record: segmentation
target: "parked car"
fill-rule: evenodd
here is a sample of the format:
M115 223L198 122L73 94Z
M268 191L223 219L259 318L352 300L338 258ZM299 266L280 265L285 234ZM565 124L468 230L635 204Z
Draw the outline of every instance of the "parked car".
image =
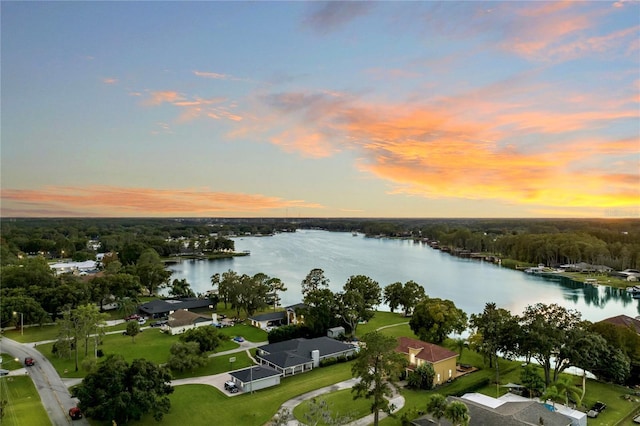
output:
M598 417L599 414L606 409L606 404L600 401L597 401L587 413L588 418L594 418Z
M231 381L226 381L224 384L224 388L230 393L237 393L239 390L235 382Z
M153 327L162 327L162 326L167 324L169 322L166 320L160 320L162 321L158 321L152 322L150 326Z
M146 319L141 317L139 318L137 319L139 320L137 320L140 325L144 325L146 323Z
M69 409L69 415L72 420L77 420L82 418L83 416L81 410L77 407L73 407Z
M142 317L138 314L133 314L124 318L126 322L127 321L134 320L138 320Z
M4 369L0 369L0 376L5 376L9 374L9 370Z
M35 364L35 360L33 358L29 357L27 357L24 362L25 366L34 366Z
M233 341L240 343L245 341L245 339L241 336L237 336L233 338Z

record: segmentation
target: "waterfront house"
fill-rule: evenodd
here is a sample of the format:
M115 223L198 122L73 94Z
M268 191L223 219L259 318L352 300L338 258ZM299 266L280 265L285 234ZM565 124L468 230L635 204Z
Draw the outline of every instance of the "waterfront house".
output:
M609 323L618 326L628 328L635 332L635 333L640 335L640 319L633 318L629 316L625 315L620 315L608 318L601 321L602 322Z
M143 304L138 307L138 311L144 315L153 318L163 318L179 310L186 310L204 308L213 309L213 306L208 298L183 298L179 299L156 299Z
M212 317L198 314L181 309L169 314L167 323L161 327L161 330L171 334L172 335L182 334L188 330L203 326L209 326L213 325L213 321Z
M409 363L408 370L413 370L423 364L428 363L432 365L436 374L434 378L434 385L441 384L454 378L456 373L456 361L458 354L443 347L430 343L406 337L400 337L395 351L405 355Z
M248 318L253 326L257 327L264 330L269 330L273 327L278 327L284 325L293 325L301 323L304 318L300 311L307 306L302 303L297 304L286 307L283 311L273 312L252 316Z
M256 357L261 365L266 365L280 372L285 376L293 375L311 370L319 366L321 361L327 359L353 355L357 349L355 345L343 343L328 337L320 337L312 339L299 338L257 347Z

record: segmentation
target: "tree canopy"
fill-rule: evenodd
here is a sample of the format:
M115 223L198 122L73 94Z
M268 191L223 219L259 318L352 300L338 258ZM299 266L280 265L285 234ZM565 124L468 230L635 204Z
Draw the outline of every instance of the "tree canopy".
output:
M396 380L406 363L404 356L394 351L397 344L396 338L375 331L365 334L362 338L363 346L352 367L352 373L354 377L359 377L360 381L353 386L352 390L355 394L354 398L364 398L371 399L371 411L374 415L374 425L378 426L379 418L379 410L390 413L391 407L387 398L391 396L392 392L390 384Z
M96 370L88 374L79 385L74 388L74 394L79 400L78 406L86 416L103 421L114 421L118 424L125 424L132 420L140 420L146 413L151 413L156 420L160 421L165 413L169 412L171 404L168 396L174 391L170 385L171 377L164 367L159 367L145 359L136 359L130 364L120 355L109 355L105 360L99 363Z
M425 297L416 307L409 323L411 329L421 340L438 344L442 343L449 334L453 332L461 333L466 329L467 323L467 316L465 312L457 308L451 300L445 300L438 298L433 298Z

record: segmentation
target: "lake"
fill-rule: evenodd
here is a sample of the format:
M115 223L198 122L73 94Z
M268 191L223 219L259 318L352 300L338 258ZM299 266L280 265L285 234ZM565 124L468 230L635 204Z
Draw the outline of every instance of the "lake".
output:
M410 240L366 238L362 235L314 230L299 230L294 233L282 233L266 237L234 237L236 251L250 250L250 256L213 260L187 260L167 266L173 273L171 279L186 279L197 294L212 289L210 278L213 274L233 270L238 273L252 275L260 272L282 279L288 290L281 295L283 307L301 302L301 282L313 267L322 269L329 280L331 291L340 291L351 275L365 275L377 281L382 288L392 283L412 280L423 286L428 296L451 300L468 314L481 313L486 302L494 302L499 307L507 309L513 314L521 314L526 306L540 302L548 304L555 303L581 312L583 318L595 322L608 317L624 314L633 317L640 315L640 299L634 299L625 291L601 285L597 287L574 282L566 279L549 279L501 267L492 263L459 258ZM385 304L378 309L389 310Z

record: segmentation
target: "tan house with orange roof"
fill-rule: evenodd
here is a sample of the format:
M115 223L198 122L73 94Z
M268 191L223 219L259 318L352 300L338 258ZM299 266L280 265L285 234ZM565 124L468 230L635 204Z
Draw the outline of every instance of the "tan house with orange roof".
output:
M434 378L434 385L438 385L453 379L456 374L456 361L458 354L440 346L433 344L406 337L400 337L395 351L406 355L409 362L409 369L413 370L424 363L428 363L432 365L436 374Z

